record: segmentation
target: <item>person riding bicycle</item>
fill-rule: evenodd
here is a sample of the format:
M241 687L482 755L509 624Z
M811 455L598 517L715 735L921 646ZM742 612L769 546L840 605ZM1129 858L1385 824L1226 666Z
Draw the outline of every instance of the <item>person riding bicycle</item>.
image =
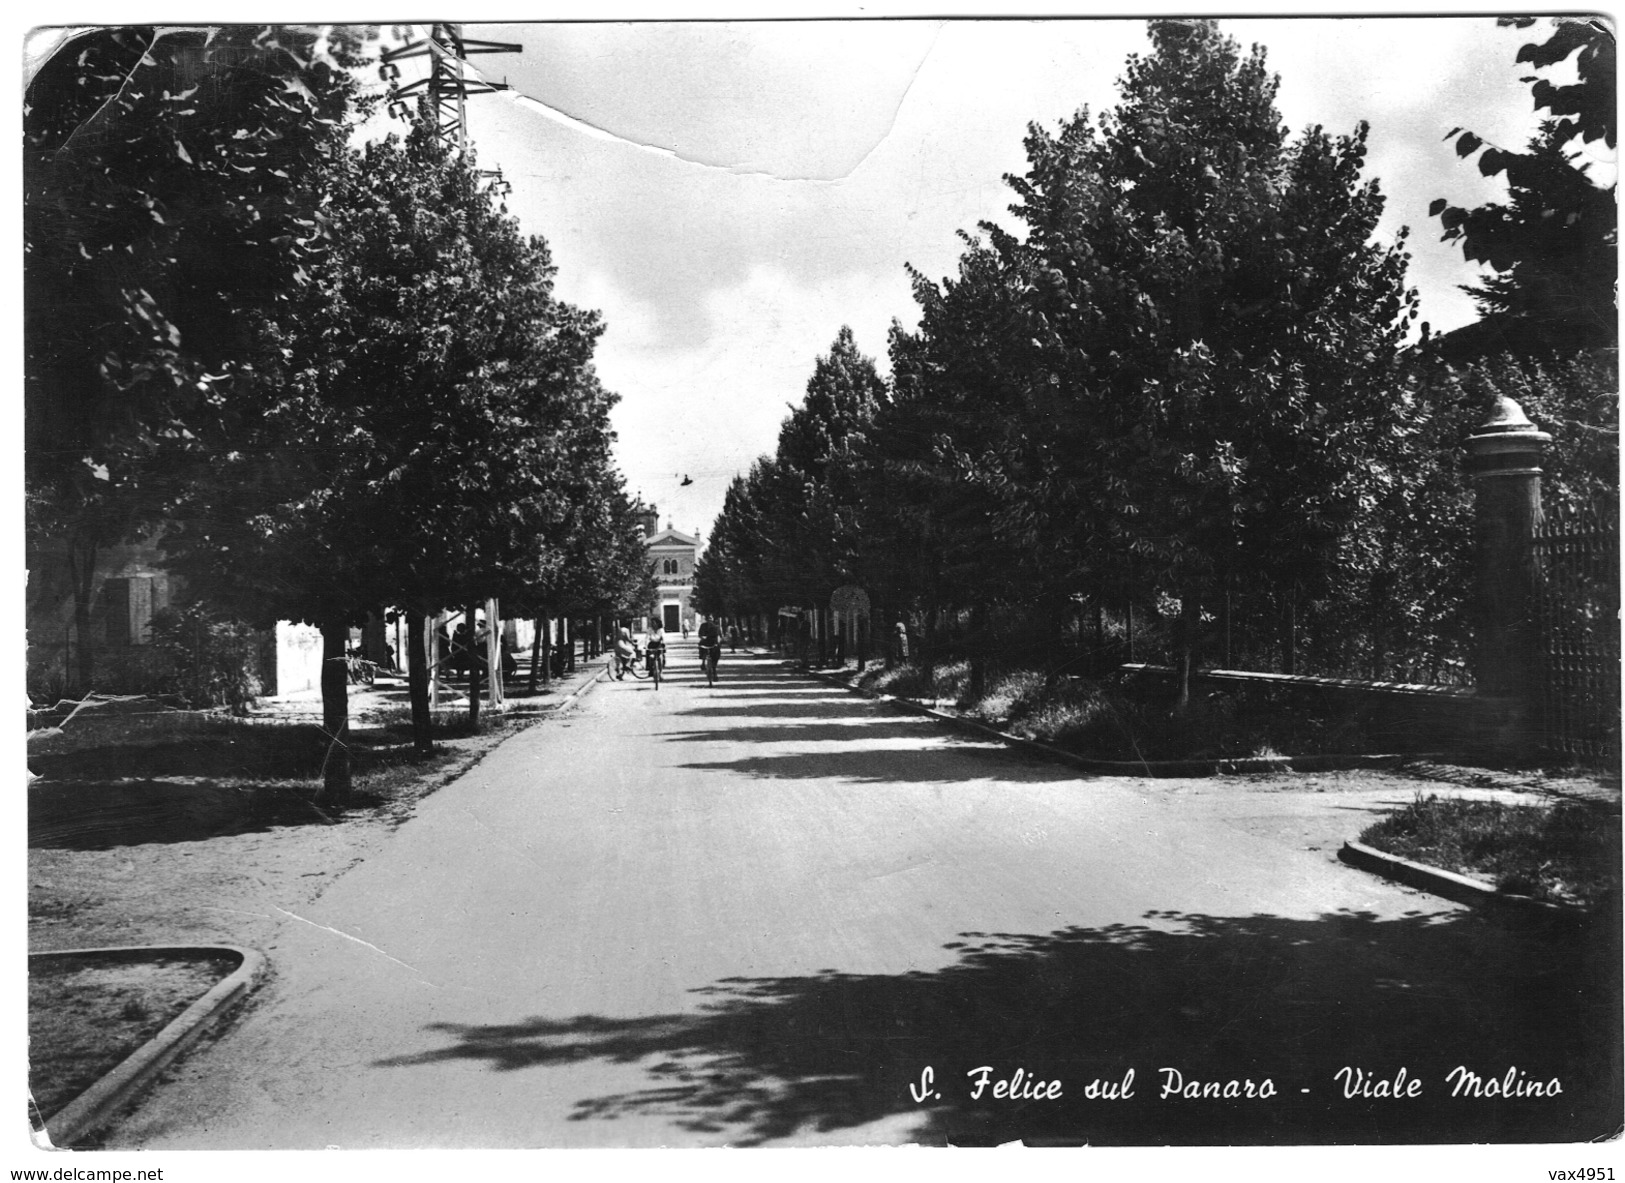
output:
M719 662L721 647L721 635L719 627L714 620L707 619L699 626L698 639L699 654L703 668L707 660L715 663Z
M638 650L629 627L623 626L619 628L615 644L616 667L613 675L618 679L622 679L627 669L631 668L638 656Z
M645 651L651 671L658 665L663 668L665 663L666 651L663 629L657 626L651 629L646 644Z

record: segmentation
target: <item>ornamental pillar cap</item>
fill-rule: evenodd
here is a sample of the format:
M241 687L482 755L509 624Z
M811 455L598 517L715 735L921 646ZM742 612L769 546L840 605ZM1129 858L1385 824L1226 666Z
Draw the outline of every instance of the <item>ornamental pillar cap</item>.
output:
M1528 418L1515 400L1502 395L1498 402L1495 414L1467 439L1466 444L1476 475L1539 475L1538 459L1552 435L1541 430Z
M1534 432L1538 430L1535 425L1526 415L1519 404L1511 398L1503 395L1499 397L1496 413L1478 429L1480 433L1490 430Z

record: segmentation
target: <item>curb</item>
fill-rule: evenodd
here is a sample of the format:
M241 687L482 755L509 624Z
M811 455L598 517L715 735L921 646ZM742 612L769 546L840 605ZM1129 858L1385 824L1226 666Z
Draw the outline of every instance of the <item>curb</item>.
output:
M1196 777L1259 772L1314 772L1394 768L1408 760L1434 758L1438 756L1408 754L1340 755L1253 757L1164 761L1107 761L1082 757L1049 744L1005 733L985 723L927 706L916 701L860 688L833 676L815 671L807 671L808 676L865 697L886 702L954 726L1069 764L1089 773L1156 778Z
M562 699L553 709L551 713L557 713L572 705L589 690L598 684L603 678L607 672L606 668L600 667L589 677Z
M573 704L603 677L605 670L600 666L588 677L583 680L572 690L557 701L533 708L516 708L509 705L503 713L513 718L523 718L527 716L542 717L557 714Z
M1477 907L1496 907L1555 918L1581 915L1580 910L1552 902L1501 891L1492 883L1411 860L1376 849L1354 840L1347 840L1339 852L1339 859L1354 867L1457 902Z
M232 1006L244 998L267 963L260 951L232 945L161 945L83 948L29 954L33 958L100 956L116 959L138 960L157 955L232 955L241 958L240 966L190 1005L185 1011L91 1086L42 1123L49 1145L64 1147L94 1131L194 1042Z

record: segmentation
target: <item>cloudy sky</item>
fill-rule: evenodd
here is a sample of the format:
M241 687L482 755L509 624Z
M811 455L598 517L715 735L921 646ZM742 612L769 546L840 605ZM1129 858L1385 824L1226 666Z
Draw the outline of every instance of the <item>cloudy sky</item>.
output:
M1023 128L1111 106L1127 55L1148 48L1144 21L891 19L767 22L467 25L466 37L523 43L524 53L474 57L479 72L514 89L470 101L469 128L483 167L499 167L512 187L510 209L553 245L563 297L602 311L608 327L599 352L600 375L623 399L614 417L626 481L682 529L708 532L731 478L774 447L778 425L843 323L883 366L889 322L915 323L905 263L935 278L953 271L961 246L954 232L1008 216L1003 173L1024 171ZM1472 304L1456 287L1475 276L1426 213L1434 197L1472 205L1498 194L1442 137L1462 125L1503 146L1520 147L1534 126L1528 87L1513 57L1530 35L1482 17L1225 20L1222 25L1243 44L1262 43L1281 82L1278 107L1292 130L1318 123L1337 134L1371 123L1369 168L1390 198L1383 236L1411 227L1412 282L1423 295L1423 318L1442 331L1474 319Z

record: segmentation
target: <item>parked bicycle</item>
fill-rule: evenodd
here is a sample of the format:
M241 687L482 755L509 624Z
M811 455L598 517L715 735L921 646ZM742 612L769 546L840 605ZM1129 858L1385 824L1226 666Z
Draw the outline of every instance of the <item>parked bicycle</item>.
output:
M373 686L379 665L363 657L360 647L348 648L346 654L346 664L347 678L350 685Z

